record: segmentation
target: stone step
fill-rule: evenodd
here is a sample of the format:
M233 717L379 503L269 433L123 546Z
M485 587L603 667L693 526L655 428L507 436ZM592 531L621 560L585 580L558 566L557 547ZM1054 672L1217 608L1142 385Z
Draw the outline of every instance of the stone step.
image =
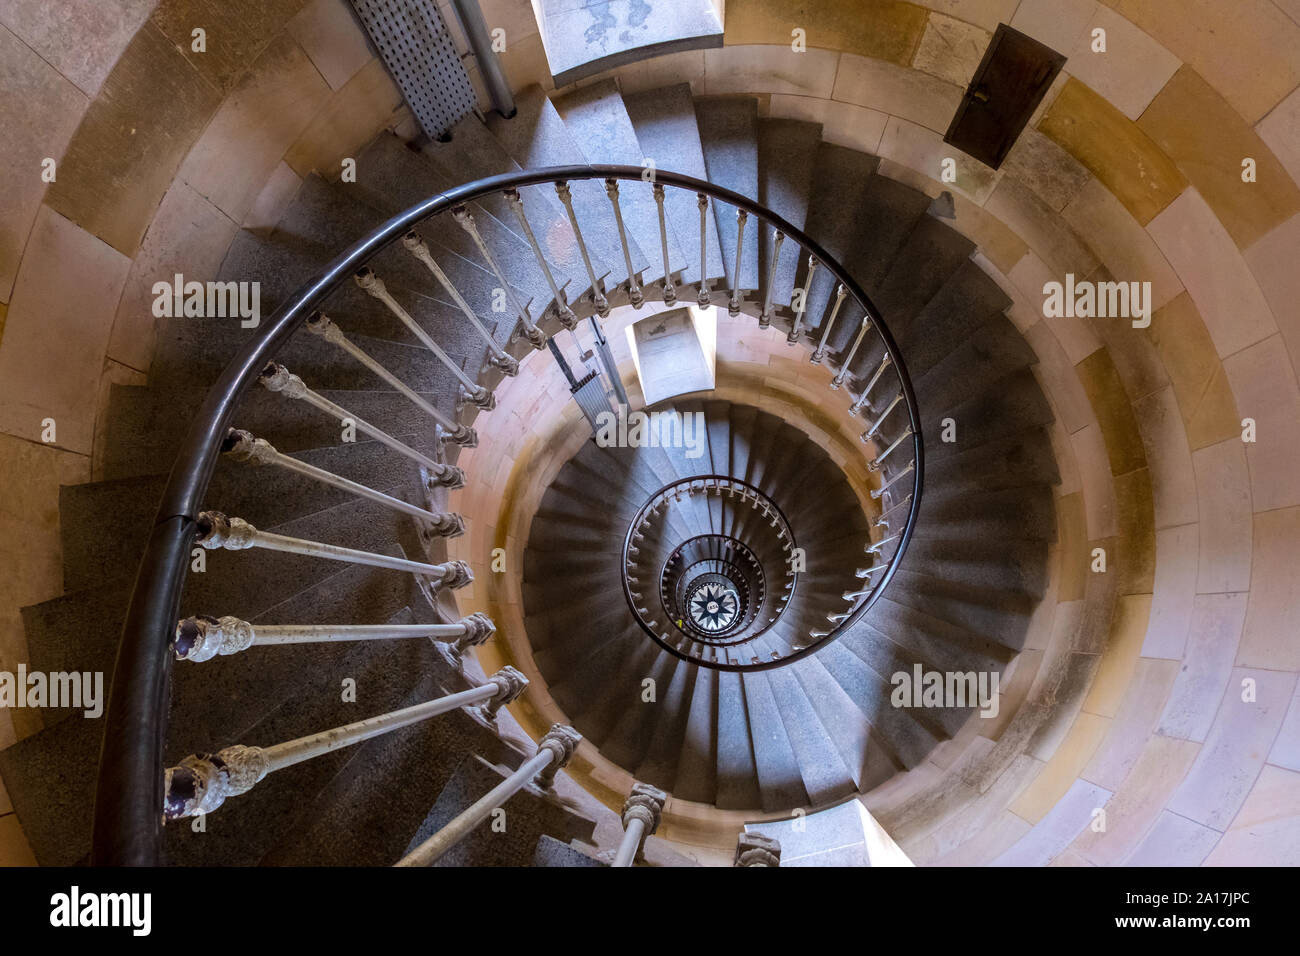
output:
M468 754L479 755L492 763L518 767L525 757L462 708L365 742L327 785L296 828L282 836L261 860L261 865L294 866L391 866L402 856L438 798ZM429 674L408 698L407 707L459 689Z
M155 388L115 385L111 390L104 477L112 479L154 474L169 466L208 392L202 388ZM325 412L257 385L244 394L232 418L232 426L250 431L286 454L343 444L343 426ZM411 447L427 456L435 453L432 418L402 395L386 390L318 390L325 398L389 435L418 435ZM453 380L449 375L435 388L421 395L449 416L454 413ZM366 434L358 429L356 440L366 440ZM308 388L315 390L312 380L303 379Z
M707 181L708 173L689 84L682 84L623 96L624 104L644 158L655 161L656 167ZM685 282L696 283L700 278L700 220L697 196L681 189L666 188L665 207L687 262L683 277ZM724 273L716 221L710 209L705 218L705 277L716 282L723 280ZM679 290L679 298L690 298Z
M688 724L693 708L693 699L697 684L703 685L706 681L701 668L696 665L677 660L668 682L658 685L659 708L651 731L649 745L639 764L634 768L637 779L650 783L668 792L676 792L678 767L681 761Z
M569 133L590 164L615 164L642 167L645 157L629 114L614 81L610 79L595 82L551 101ZM662 241L657 205L649 183L624 181L620 183L620 205L634 267L642 260L647 265L645 280L662 279L664 272ZM665 221L670 269L675 272L688 268L688 253L677 237L673 222L667 212L667 191L681 192L673 187L665 187ZM605 219L612 217L612 206L606 197Z
M787 667L765 672L770 681L774 698L796 757L810 804L817 806L827 805L849 795L856 789L853 770L845 764L831 738L831 731L851 715L843 710L835 714L835 699L819 701L822 711L828 714L831 723L825 724L793 670Z
M1004 315L996 315L987 320L942 360L912 382L921 408L923 426L928 432L949 409L984 391L1014 371L1037 363L1037 355Z
M63 487L60 491L60 519L65 591L93 586L98 581L133 575L147 542L167 479L166 475L157 474ZM265 528L357 498L351 493L277 466L258 466L221 457L204 497L207 505ZM376 441L362 441L358 443L301 451L290 457L424 508L416 465ZM101 529L111 517L113 532L106 535ZM403 442L415 440L409 436L398 436Z
M948 411L956 426L956 442L948 443L941 441L938 428L927 432L926 455L928 462L937 462L965 450L977 448L986 443L1010 436L1028 427L1052 425L1055 416L1030 369L1021 369L1004 378L980 395L964 402Z
M1051 442L1044 429L1031 427L977 447L968 448L936 461L927 459L925 469L926 489L941 488L956 484L976 484L990 490L1001 490L1057 484L1060 478Z
M862 716L875 730L897 763L905 769L910 769L923 761L940 741L907 711L893 706L890 700L891 687L885 678L878 674L841 640L826 646L816 655L853 702Z
M757 127L759 157L758 201L800 230L805 226L813 184L812 177L822 130L821 125L797 120L759 119ZM769 275L770 261L774 242L772 228L764 226L759 229L759 263L762 289L772 286L774 304L789 306L795 284L802 284L806 269L806 254L789 238L783 243L775 275Z
M363 201L392 216L431 198L438 193L461 185L462 181L449 175L431 158L386 132L380 134L357 158L358 179L355 188ZM509 277L525 302L531 297L539 308L550 299L549 286L526 241L513 230L515 219L501 221L480 203L471 203L469 207L477 228L504 267L509 264ZM441 263L447 254L472 264L489 274L494 285L496 280L467 231L452 219L445 216L429 222L422 231L432 252L438 247L445 251L434 255ZM490 301L486 310L471 300L480 318L511 324L514 317L492 313ZM508 335L509 328L502 328L497 334L498 342Z
M797 757L789 739L781 710L776 699L768 672L749 672L741 675L753 749L762 809L766 812L786 811L807 805L809 796L804 786Z
M1056 512L1054 499L1049 487L984 490L977 485L950 485L942 488L926 489L921 517L914 532L916 538L960 537L975 540L1010 540L1020 538L1053 542L1056 536Z
M545 833L566 841L591 842L596 822L561 804L559 798L530 784L505 803L509 823L504 833L495 831L490 825L479 825L433 865L441 867L527 866L531 863L535 845ZM503 780L509 770L470 753L442 789L421 825L401 855L411 852Z
M712 669L697 668L693 689L689 701L689 711L675 769L673 792L680 799L713 804L717 791L717 762L719 731L719 679L723 673Z
M422 152L444 176L447 183L453 186L471 182L489 176L520 171L520 166L484 123L471 115L453 127L451 139L446 142L432 141L422 146ZM556 273L556 281L562 285L565 280L571 281L571 297L587 288L586 274L571 227L552 186L525 186L520 192L529 222L537 238L546 237L544 249L548 261ZM503 195L482 197L477 204L510 232L523 246L522 251L511 241L512 256L526 256L535 260L514 212ZM503 237L492 234L484 223L484 239L492 241L494 247ZM503 270L510 268L506 260L498 260ZM533 315L540 314L542 304L539 300Z
M757 202L758 194L757 101L749 97L708 97L695 100L695 108L700 138L710 182ZM737 244L737 220L735 207L722 203L712 203L714 218L720 239L724 270L729 290L738 287L735 272ZM745 227L738 288L743 291L758 289L758 225L751 216ZM758 297L751 291L747 298L755 301Z
M1031 600L1013 592L990 594L968 586L910 571L904 567L897 572L891 586L891 599L899 603L978 633L989 635L1002 645L1018 650L1023 646L1033 605Z
M568 128L556 108L541 89L534 85L516 96L517 114L508 121L494 114L488 121L489 128L506 153L522 168L533 169L553 166L584 165L589 162L583 146ZM610 286L627 279L620 241L603 184L599 181L585 180L570 183L575 215L597 278L607 275ZM554 238L544 225L551 217L535 221L526 196L525 205L533 231L550 244ZM653 259L633 245L633 270L649 267ZM561 219L569 220L551 184L536 188L549 192ZM580 288L585 289L591 284L583 269Z
M211 740L203 749L212 751L233 743L268 746L401 708L438 694L427 675L439 657L430 642L415 640L352 645L334 667L314 667L297 679L295 692L238 740ZM357 754L357 745L336 750L270 774L250 792L230 799L206 820L206 832L196 832L184 822L166 827L165 852L171 865L254 865L287 835L309 825L317 796ZM356 681L356 703L343 702L342 682L349 679ZM173 764L189 752L168 742L169 763Z
M719 809L741 809L761 806L761 798L757 780L757 771L750 731L744 687L741 674L723 671L717 674L716 773L717 787L714 802Z

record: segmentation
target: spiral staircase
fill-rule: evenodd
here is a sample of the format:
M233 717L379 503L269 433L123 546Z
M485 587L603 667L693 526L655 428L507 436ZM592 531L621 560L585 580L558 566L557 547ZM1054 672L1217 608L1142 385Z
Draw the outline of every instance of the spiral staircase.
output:
M109 726L162 736L169 817L205 816L206 830L169 823L161 859L174 864L390 864L419 847L490 788L550 757L501 727L519 683L478 672L472 648L492 635L492 622L458 613L455 596L468 571L447 557L446 539L466 530L457 507L459 449L493 442L493 389L566 327L623 306L684 302L752 317L755 334L786 337L802 360L828 364L878 484L857 489L808 433L742 401L689 394L656 408L704 416L707 452L584 446L552 480L530 525L522 578L525 625L541 680L576 730L607 759L676 799L760 813L827 806L915 766L972 718L972 709L893 707L890 676L901 671L1002 671L1015 657L1045 586L1048 544L1054 539L1052 415L1029 369L1034 355L1004 314L1010 303L927 195L878 173L876 157L824 142L817 124L760 118L752 97L693 98L685 85L628 96L601 82L554 100L526 90L514 119L464 120L449 139L416 150L385 133L358 155L355 184L309 179L270 236L241 232L227 253L220 279L260 282L264 312L289 316L248 331L231 321L169 319L146 386L113 386L104 480L63 489L64 597L23 610L32 669L118 672ZM38 861L50 865L88 860L102 725L49 709L44 730L0 754L0 772ZM527 785L508 804L523 823L497 838L479 828L438 858L441 865L576 861L555 848L590 842L595 822L545 786ZM263 745L445 700L453 703L276 771L219 806L204 804L204 788L230 784L235 765L182 759L239 744ZM162 769L135 793L110 741L99 772L99 812L121 795L120 817L150 818L134 804L164 794ZM122 707L130 666L178 657L156 680L167 714ZM213 464L188 483L206 510L191 516L175 502L173 462L205 447ZM681 186L674 173L747 198L792 228L787 235L715 196ZM178 526L165 552L185 576L176 616L157 565L169 521ZM645 165L663 173L655 183L580 172L587 164ZM216 407L212 396L238 380L257 384ZM866 294L861 302L833 273L833 263ZM635 706L651 678L659 706ZM520 171L563 168L525 182ZM821 257L787 236L810 236Z

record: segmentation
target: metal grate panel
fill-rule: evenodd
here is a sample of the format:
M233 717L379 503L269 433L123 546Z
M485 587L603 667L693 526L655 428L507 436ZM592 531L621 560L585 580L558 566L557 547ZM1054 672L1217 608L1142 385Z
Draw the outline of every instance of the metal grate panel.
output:
M433 0L350 0L359 18L425 133L435 139L477 108L477 99L450 34Z
M597 371L593 370L571 388L571 394L583 412L594 432L599 432L601 425L599 417L602 413L612 412L605 386Z

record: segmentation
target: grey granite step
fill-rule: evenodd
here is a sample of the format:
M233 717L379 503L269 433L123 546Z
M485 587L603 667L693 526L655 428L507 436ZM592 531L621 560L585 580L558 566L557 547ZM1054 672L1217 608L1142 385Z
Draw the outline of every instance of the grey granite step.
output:
M1042 428L1032 427L981 446L962 450L956 454L936 461L926 459L926 488L935 488L954 483L976 483L990 490L999 490L1057 484L1060 478L1050 439Z
M999 669L1011 659L1013 652L997 640L997 635L979 633L936 617L926 611L898 603L891 588L872 608L864 620L863 628L869 625L872 630L863 632L861 639L874 639L873 633L884 634L916 659L929 662L936 668L945 670L972 671ZM854 626L844 638L852 646L859 637L859 627Z
M1018 650L1023 646L1033 608L1033 601L1013 593L988 594L980 590L931 576L912 572L903 567L896 574L891 586L891 600L929 614L972 631L988 635L1000 644Z
M602 867L606 864L564 842L544 834L538 840L531 865L535 867Z
M107 447L104 474L108 480L156 473L169 466L207 392L204 388L178 388L155 389L145 386L115 386L111 389ZM234 414L232 424L265 439L286 454L341 444L342 428L331 416L299 401L276 394L258 385L245 394ZM416 435L412 447L427 455L434 452L434 420L403 396L391 391L323 390L319 393L351 414L392 435ZM453 379L449 376L440 387L421 396L450 415L455 405L450 395ZM365 433L358 429L357 440L366 440ZM308 388L313 388L312 380L304 380Z
M595 164L617 164L641 167L646 157L637 138L634 126L620 94L613 80L602 80L552 100L553 105L588 162ZM620 185L620 204L634 265L641 261L647 264L646 281L663 277L664 269L657 205L649 183L623 181ZM672 219L667 216L667 199L665 194L665 213L670 269L675 272L688 267L688 252L678 240ZM606 219L613 213L607 201Z
M904 566L913 571L942 577L955 583L970 585L990 592L1011 591L1036 599L1041 598L1047 586L1047 545L1045 541L1029 539L986 539L980 542L966 538L915 538L908 550Z
M909 325L898 341L910 374L915 382L991 318L1004 312L1011 304L1010 299L973 260L965 260Z
M438 193L462 184L461 180L447 174L432 158L410 147L388 132L383 132L358 157L357 191L365 202L391 215L397 214L430 198ZM512 227L518 227L514 219L500 221L479 202L469 205L477 228L503 266L509 263L509 276L525 302L531 297L539 307L550 299L549 288L528 244ZM484 270L490 270L468 232L450 217L445 215L427 222L421 231L430 247L440 261L449 254ZM471 301L481 318L493 319L492 312ZM498 331L498 339L504 338L509 329ZM513 318L497 314L497 320Z
M1056 511L1053 496L1048 486L995 490L982 489L976 485L951 485L926 490L921 518L914 532L916 538L964 538L974 540L1008 540L1020 538L1047 541L1054 541L1056 534Z
M564 603L562 590L549 593L545 604L528 607L530 629L536 621L537 640L535 646L541 667L543 659L563 665L573 665L575 657L585 653L594 653L611 640L632 640L634 623L620 586L611 587L617 580L594 581L581 592L568 588L574 598ZM569 669L563 666L551 673L562 675L569 673ZM576 597L580 593L586 597L585 601Z
M627 671L623 690L611 694L609 704L600 711L597 718L611 726L610 732L602 737L601 753L620 767L639 766L651 747L654 732L666 704L681 701L664 701L659 697L668 691L679 660L652 642L648 635L642 635L643 650L637 656L635 664ZM654 701L647 701L645 681L653 681Z
M718 780L719 690L721 671L700 668L696 672L695 682L689 704L689 713L673 780L673 793L681 799L712 804L716 799Z
M708 181L708 175L693 101L689 85L685 83L624 96L624 105L644 156L655 161L657 168L679 173ZM665 208L687 262L683 279L694 284L700 280L700 219L697 196L685 190L668 188L665 193ZM705 218L705 277L716 282L724 276L721 248L719 244L717 224L710 209Z
M716 776L717 784L715 805L721 809L753 808L762 804L757 781L757 772L750 732L744 686L740 673L719 672L717 676Z
M611 643L636 639L631 627L631 612L623 602L621 606L594 611L584 605L575 610L574 619L569 621L559 620L551 613L529 614L529 635L538 667L548 674L560 674L585 665L587 659ZM536 641L532 640L536 621Z
M372 257L368 266L381 278L390 294L448 354L454 357L474 376L483 363L487 347L480 334L470 326L444 287L398 241ZM386 221L388 212L371 205L344 184L329 184L311 177L274 231L272 242L290 242L339 252ZM486 267L443 248L437 237L461 228L448 219L417 227L446 274L477 314L491 318L493 298L499 281ZM326 305L326 310L345 331L361 331L376 313L385 313L385 307L348 281ZM514 326L514 316L499 315L495 335L504 344ZM380 315L379 319L397 323L398 319Z
M806 217L805 232L848 269L858 254L858 236L864 224L860 221L858 211L865 202L879 162L877 157L824 142L819 145L814 162L813 188ZM819 336L832 305L836 283L827 270L822 270L813 283L809 297L807 321L810 330ZM846 298L827 343L837 350L856 327L863 314L856 304Z
M345 642L294 646L255 646L240 654L200 663L179 662L174 666L169 745L188 753L245 736L255 723L295 692L302 673L338 665L355 645ZM254 625L287 624L381 624L406 614L405 623L434 623L439 619L411 577L365 566L344 566L307 589L247 619ZM381 656L386 653L384 642L370 645L369 653ZM209 608L206 612L219 617L227 612L221 608Z
M908 769L923 761L940 741L905 710L894 707L890 700L891 687L885 678L875 672L842 641L836 641L819 650L817 657L853 701L861 715L876 731L897 762Z
M516 97L517 114L508 121L496 115L489 118L488 127L508 155L521 167L527 169L589 163L583 145L569 130L555 107L539 87L530 87ZM597 278L607 275L610 286L627 278L621 245L602 181L583 180L570 183L575 215ZM648 267L651 261L643 251L633 247L633 270ZM552 237L530 213L530 223L535 233L546 237L549 245ZM551 185L537 187L549 191L562 218L568 219ZM580 288L587 288L589 283L584 270ZM525 207L530 207L526 196Z
M731 458L731 438L730 403L718 401L705 401L699 405L705 416L710 466L713 473L723 475L735 475Z
M293 554L258 548L241 551L214 550L206 552L206 572L188 574L181 602L182 613L189 614L233 614L246 619L272 607L338 571L343 563L316 556ZM428 561L421 552L413 520L367 501L352 501L265 529L281 535L346 546L352 549ZM404 576L406 572L388 571L391 575Z
M936 671L945 675L951 671L946 667L922 658L903 646L890 639L889 635L867 624L853 635L845 638L845 644L890 685L894 687L899 674L912 679L918 664L924 673ZM973 700L967 707L928 707L913 706L911 716L932 734L941 739L953 737L971 715Z
M800 230L805 226L813 184L813 171L822 129L820 124L786 119L760 119L757 125L759 160L758 200ZM760 228L759 233L759 256L761 283L765 290L770 282L773 289L773 302L778 305L790 305L792 290L805 279L806 256L792 240L788 239L783 243L775 276L769 275L770 260L774 242L771 228Z
M389 866L399 860L467 754L476 754L495 764L520 765L524 757L462 708L363 743L323 790L295 829L281 837L261 861L262 865L293 866ZM458 688L434 673L427 674L403 705L408 706L449 693Z
M88 810L93 806L96 776L92 769L97 766L102 741L103 721L77 718L63 720L0 751L0 777L34 856L39 866L62 866L85 865L90 850L91 816Z
M292 695L239 739L212 741L204 748L213 750L231 743L268 746L380 714L414 703L421 690L429 690L425 676L437 656L430 642L394 641L381 648L365 644L352 645L334 667L315 667L298 678ZM307 823L316 797L356 754L355 746L336 750L270 774L250 792L230 799L206 820L206 832L194 832L186 821L166 827L165 851L171 865L254 865L287 834ZM346 679L356 680L356 703L342 702L341 682ZM168 740L169 759L173 764L188 752Z
M60 488L60 518L65 590L74 590L117 577L133 575L150 533L159 501L166 484L166 475L157 474L70 486ZM260 528L355 499L350 493L280 467L260 467L222 457L213 475L205 499L206 506L239 516ZM303 451L290 457L423 507L416 466L374 440ZM100 529L111 515L115 533L104 535ZM398 436L400 440L411 440L414 436Z
M767 672L755 672L742 675L762 807L764 811L788 810L807 805L809 801L800 772L798 760L788 738L786 728Z
M1005 315L995 315L979 327L942 360L913 381L914 386L927 427L949 409L983 391L1015 370L1036 364L1037 356Z
M548 681L548 689L552 697L577 726L582 720L583 713L589 710L608 687L609 682L616 680L640 646L640 630L629 624L620 634L620 639L606 642L587 657L583 667L567 674L556 675Z
M767 672L775 700L797 759L810 802L815 806L826 805L855 791L854 772L843 761L830 736L839 720L825 727L814 706L791 668L779 668ZM828 708L829 701L821 701L823 708Z
M857 705L829 671L819 652L794 664L789 668L815 712L827 738L835 748L850 779L860 791L866 792L878 781L892 775L900 768L875 737L870 722L863 719Z
M700 137L710 182L757 201L758 187L757 102L751 97L707 97L696 100L695 107ZM713 203L713 213L721 244L723 265L729 288L736 288L735 268L737 245L736 209L728 204ZM755 291L758 287L758 225L751 216L745 227L738 289ZM748 299L757 299L751 292Z
M503 832L486 825L478 826L437 862L434 866L447 867L526 866L531 863L538 840L545 834L567 842L574 840L591 842L595 822L562 804L557 797L530 784L512 797L504 806L508 822ZM470 754L440 792L436 801L403 853L410 852L502 781L507 769Z
M658 695L659 703L658 714L654 722L649 745L641 761L635 768L637 778L671 792L676 792L677 778L697 683L703 684L702 670L698 666L677 660L667 684L660 686Z
M949 410L947 414L956 423L956 440L948 444L940 440L940 429L932 428L926 432L927 461L937 461L1021 431L1028 427L1050 425L1054 420L1054 414L1031 371L1024 368L1013 373L992 386L982 394Z
M902 337L913 319L975 250L975 244L959 232L931 216L925 215L919 218L895 258L893 265L872 294L873 301L896 337Z
M449 185L459 185L489 176L519 171L519 165L487 126L475 117L468 117L454 126L450 142L429 142L421 150L441 172ZM586 287L585 271L572 230L551 186L528 186L520 190L531 226L538 236L546 236L545 253L550 264L558 270L557 280L571 279L573 295ZM477 203L496 220L507 227L523 242L525 237L513 211L503 196L487 196ZM529 256L532 249L526 245Z

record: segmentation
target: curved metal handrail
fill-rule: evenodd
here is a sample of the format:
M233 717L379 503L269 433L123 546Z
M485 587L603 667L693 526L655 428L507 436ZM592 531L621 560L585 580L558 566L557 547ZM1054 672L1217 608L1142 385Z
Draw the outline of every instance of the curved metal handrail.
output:
M695 542L713 540L724 541L727 548L737 552L749 565L749 571L756 576L752 586L747 580L736 586L744 589L745 603L749 606L743 618L728 628L727 632L737 632L754 618L767 600L767 578L762 565L747 544L737 538L718 535L695 535L678 544L664 564L662 578L666 579L669 573L668 565L681 560L682 552ZM708 572L698 572L692 577L692 572L702 564L719 564L732 570L744 580L747 568L725 558L698 558L675 572L677 582L672 585L672 592L668 594L668 585L662 580L659 584L659 601L666 607L678 607L690 604L685 592L699 575ZM716 642L702 636L706 644ZM669 622L676 626L669 612Z
M756 578L752 590L747 582L737 585L743 587L747 610L733 625L716 635L705 637L688 635L698 642L716 647L723 642L712 638L733 635L754 620L767 599L766 575L762 565L747 544L733 537L712 533L692 536L675 547L660 572L660 600L664 607L689 605L683 590L691 586L690 572L701 564L716 563L733 569L743 578L746 570L740 565L722 558L698 558L678 572L671 596L664 581L669 575L669 566L681 558L683 552L697 542L719 540L748 561ZM670 623L685 635L685 630L672 621L669 613ZM752 638L748 636L739 641L729 643L742 643Z
M97 865L154 865L161 850L164 753L172 660L169 651L197 520L234 408L292 334L353 274L415 226L436 215L493 194L538 184L584 180L642 181L646 171L641 166L596 164L523 170L480 179L437 194L395 216L352 245L290 296L227 366L210 389L177 453L135 580L122 631L107 708L95 797L91 863ZM653 182L690 190L755 216L799 244L847 290L872 323L896 371L907 408L916 473L912 503L889 564L868 597L855 606L820 644L847 630L869 610L895 574L919 515L924 458L919 408L896 342L863 289L822 247L782 217L738 193L683 174L656 169Z
M727 488L740 488L742 499L764 515L773 517L778 524L782 535L791 547L795 546L792 527L781 508L756 486L741 479L719 474L687 476L665 484L649 496L630 520L621 551L622 572L621 577L625 599L637 625L661 647L681 659L711 668L732 670L759 669L755 664L742 665L703 659L684 652L656 632L637 606L628 577L633 539L649 514L669 499L702 490L706 496L713 491L720 493ZM656 573L661 582L673 555L692 541L713 535L698 535L681 542ZM788 572L789 589L793 590L798 578L797 572ZM791 659L783 657L775 661L763 662L765 667L776 666ZM760 630L735 643L746 643L765 631L766 627ZM703 641L712 646L724 646Z

